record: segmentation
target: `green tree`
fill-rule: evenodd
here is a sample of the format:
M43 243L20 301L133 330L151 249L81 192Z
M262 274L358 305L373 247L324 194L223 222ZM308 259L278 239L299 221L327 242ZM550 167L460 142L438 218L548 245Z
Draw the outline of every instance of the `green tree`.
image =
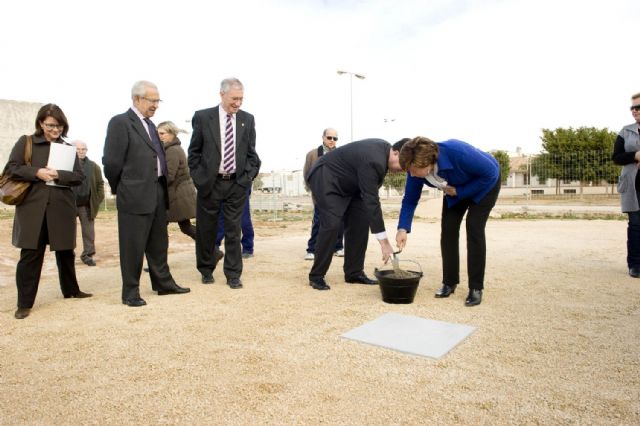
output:
M531 167L532 174L538 176L539 181L543 183L548 179L556 179L556 194L560 193L560 181L580 181L580 194L585 184L606 182L611 183L615 182L620 168L616 166L609 160L617 134L607 129L599 129L592 127L581 127L576 129L570 128L559 128L554 130L544 129L541 136L543 152L533 159Z
M396 173L387 173L384 179L383 184L384 187L387 192L387 197L389 194L389 190L392 188L396 190L400 195L403 195L405 186L406 178L406 172L398 172Z
M498 150L490 152L497 161L499 165L501 174L501 183L506 184L508 177L510 173L510 159L508 154L506 151Z

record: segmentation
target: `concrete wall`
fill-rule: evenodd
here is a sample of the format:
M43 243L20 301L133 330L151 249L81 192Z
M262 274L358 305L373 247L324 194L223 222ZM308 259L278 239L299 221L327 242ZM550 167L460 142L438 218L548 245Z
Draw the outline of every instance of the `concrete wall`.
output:
M7 161L12 148L19 137L25 134L32 134L35 129L35 119L38 111L43 104L0 99L0 173Z

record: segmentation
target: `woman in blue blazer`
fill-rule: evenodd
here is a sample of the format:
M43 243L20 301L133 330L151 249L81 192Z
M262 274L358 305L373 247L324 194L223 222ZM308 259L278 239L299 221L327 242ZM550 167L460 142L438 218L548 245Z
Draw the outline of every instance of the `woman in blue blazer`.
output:
M466 307L481 304L486 258L485 226L490 213L496 202L501 184L499 165L493 156L476 148L465 142L453 139L437 143L423 136L405 141L400 153L400 164L408 173L397 232L396 241L398 248L403 249L407 241L407 234L411 232L412 219L424 185L438 188L444 192L441 225L441 250L443 269L442 288L436 293L435 298L445 298L454 293L459 281L459 231L463 216L467 214L466 224L467 240L467 260L469 293L465 301Z

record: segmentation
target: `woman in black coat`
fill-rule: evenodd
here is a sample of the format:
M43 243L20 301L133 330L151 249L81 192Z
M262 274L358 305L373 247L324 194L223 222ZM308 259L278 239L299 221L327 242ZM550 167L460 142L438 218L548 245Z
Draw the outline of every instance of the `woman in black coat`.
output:
M74 250L76 242L76 210L75 199L70 187L79 185L84 177L76 156L73 171L57 170L47 167L51 144L55 143L69 145L61 138L68 133L68 122L62 110L56 104L47 104L39 110L35 123L35 133L29 136L32 140L32 154L31 165L25 164L24 153L28 137L23 135L14 146L4 170L12 179L32 182L22 203L16 206L13 225L12 244L22 249L16 271L16 282L18 297L15 316L18 320L28 316L35 300L40 279L46 245L55 252L61 290L64 298L84 298L92 296L80 290L76 279Z

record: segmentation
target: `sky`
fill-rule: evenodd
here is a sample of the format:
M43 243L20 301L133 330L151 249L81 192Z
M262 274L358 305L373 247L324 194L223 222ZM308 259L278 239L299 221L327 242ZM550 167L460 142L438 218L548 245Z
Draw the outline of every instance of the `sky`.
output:
M640 58L637 47L640 17L640 0L290 0L178 1L116 0L96 2L21 0L2 5L3 24L0 28L0 99L59 104L70 123L69 139L83 139L89 146L88 156L100 163L108 120L131 107L130 89L136 80L150 80L158 86L163 101L153 121L171 120L189 132L194 111L218 105L220 80L234 75L245 84L243 109L255 115L257 136L256 148L262 160L262 171L302 169L306 153L320 144L323 128L334 127L339 133L338 145L366 138L382 138L392 143L404 137L425 136L434 140L461 139L487 151L498 150L538 153L541 149L541 128L592 126L616 131L633 121L629 112L630 96L640 91ZM186 152L190 138L189 133L180 136ZM352 77L350 73L365 75L363 80Z

